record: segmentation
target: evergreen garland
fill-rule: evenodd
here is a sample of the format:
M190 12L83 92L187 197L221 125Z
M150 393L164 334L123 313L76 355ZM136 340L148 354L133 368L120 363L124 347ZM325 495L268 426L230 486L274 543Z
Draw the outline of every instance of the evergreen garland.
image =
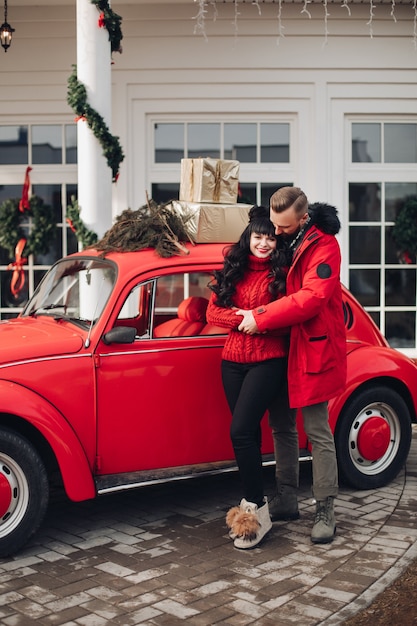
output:
M97 242L98 238L97 234L93 231L88 229L80 216L80 210L78 202L73 195L71 198L71 204L67 206L66 216L68 224L81 244L83 249Z
M120 163L124 158L124 154L120 145L118 137L112 136L101 115L90 106L87 101L87 94L85 86L77 79L76 67L74 64L73 71L68 80L68 88L67 101L78 117L85 120L102 147L103 153L112 172L112 176L113 182L117 181Z
M392 230L392 237L399 250L403 253L406 262L412 263L415 262L417 253L417 196L409 196L405 201L403 205L399 210L397 214L394 226ZM415 259L410 258L411 254Z
M122 212L117 218L113 226L106 232L101 240L92 247L103 252L103 256L107 253L114 251L119 252L135 251L150 247L154 248L161 257L169 257L180 254L189 254L189 250L184 246L184 242L192 241L187 229L187 218L178 214L171 208L169 203L163 204L157 204L152 200L148 200L147 204L135 211L128 209Z
M112 10L109 5L108 0L91 0L91 3L95 5L97 9L101 11L101 14L99 24L106 28L109 34L109 40L111 44L111 52L121 52L121 41L123 37L121 29L121 17Z
M56 224L54 218L54 213L52 207L44 203L42 199L36 196L32 196L29 201L29 209L23 212L19 211L19 199L9 199L4 201L0 206L0 246L5 249L14 258L16 246L20 239L25 239L26 241L22 256L26 257L31 254L35 255L47 253L56 233ZM28 229L23 229L21 224L26 224L31 220L31 227Z

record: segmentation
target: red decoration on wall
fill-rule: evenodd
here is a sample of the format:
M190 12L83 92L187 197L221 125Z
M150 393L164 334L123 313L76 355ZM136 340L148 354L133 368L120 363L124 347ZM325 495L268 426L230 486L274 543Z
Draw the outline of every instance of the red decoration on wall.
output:
M21 199L19 203L19 211L23 213L25 210L29 210L29 199L30 179L29 174L32 169L29 165L26 169L24 182L22 191L22 195Z
M15 261L9 264L7 268L9 270L13 270L13 273L11 281L10 290L15 298L23 288L25 283L25 276L24 272L23 267L27 262L27 258L21 257L26 244L26 238L21 238L18 242L15 249Z

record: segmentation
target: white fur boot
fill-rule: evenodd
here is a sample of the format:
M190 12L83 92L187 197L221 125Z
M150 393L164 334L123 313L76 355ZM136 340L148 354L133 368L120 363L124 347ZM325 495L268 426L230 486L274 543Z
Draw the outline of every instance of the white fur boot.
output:
M239 507L234 507L227 512L226 522L230 530L230 535L234 540L234 547L241 549L247 549L252 548L259 544L268 531L273 527L269 513L267 498L265 496L264 500L265 504L260 508L255 504L242 499Z

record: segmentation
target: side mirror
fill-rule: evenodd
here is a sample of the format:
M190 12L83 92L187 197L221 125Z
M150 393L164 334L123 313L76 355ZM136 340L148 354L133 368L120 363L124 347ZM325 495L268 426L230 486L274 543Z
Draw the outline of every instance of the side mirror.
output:
M136 335L136 330L134 327L122 326L118 326L113 328L103 336L103 342L108 345L115 343L121 344L126 343L133 343L135 339Z

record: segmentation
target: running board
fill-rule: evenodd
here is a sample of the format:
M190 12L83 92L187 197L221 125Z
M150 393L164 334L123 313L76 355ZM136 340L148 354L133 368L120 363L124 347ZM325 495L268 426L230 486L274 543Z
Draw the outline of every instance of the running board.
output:
M237 468L235 461L218 462L165 468L159 469L145 470L112 475L95 476L95 480L96 490L99 495L143 487L190 479L199 477L216 475L221 473L236 472ZM263 455L263 466L267 467L275 465L275 460L273 455ZM306 450L300 450L300 462L305 461L311 461L311 454Z

